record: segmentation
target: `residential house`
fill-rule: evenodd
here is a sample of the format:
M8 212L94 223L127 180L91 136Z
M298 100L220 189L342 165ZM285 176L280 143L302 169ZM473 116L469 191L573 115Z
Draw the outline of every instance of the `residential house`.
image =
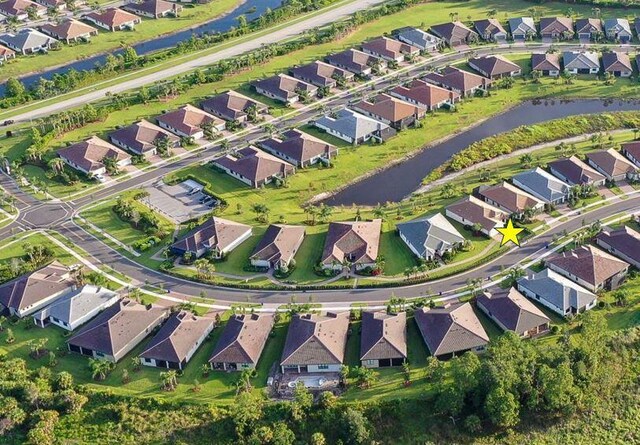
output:
M252 230L250 226L213 216L208 219L202 224L190 231L180 239L171 245L171 252L176 255L183 256L189 251L196 258L210 253L213 257L220 258L225 256L251 236Z
M49 324L54 324L68 331L72 331L94 317L103 310L119 301L120 297L117 293L109 290L105 288L87 284L71 292L66 294L35 314L33 318L36 325L43 328Z
M424 307L415 311L414 316L424 341L428 348L431 355L439 359L448 359L462 354L468 351L478 353L484 351L489 341L489 337L480 322L471 305L467 303L448 304L442 307L432 308Z
M226 128L226 123L213 115L191 105L187 104L179 109L162 114L156 118L159 126L181 137L191 137L197 140L203 138L205 134L204 128L209 124L215 131L222 131Z
M571 74L597 74L600 69L600 63L598 53L591 51L566 51L562 53L564 68L565 71Z
M508 20L510 33L512 38L517 42L523 42L529 40L531 40L537 36L537 31L535 23L532 17L516 17Z
M613 148L605 150L601 150L587 154L587 162L610 181L619 181L627 179L635 179L638 175L638 171L635 165L614 149Z
M163 0L144 0L140 2L133 2L125 4L122 8L136 15L156 19L169 16L177 17L182 10L182 6L180 5Z
M381 219L376 219L372 221L338 222L333 222L329 224L321 260L322 267L325 269L342 270L346 262L354 265L359 270L369 267L375 267L378 256L381 227Z
M447 253L450 253L463 244L466 240L453 225L440 212L427 218L398 224L397 229L400 237L409 248L418 258L426 260L434 260L441 257Z
M640 269L640 234L626 225L618 229L604 228L595 238L597 245L612 254L631 264L638 269Z
M42 17L47 13L47 8L30 0L7 0L0 3L0 15L3 15L7 17L14 18L20 21L26 21L29 17L29 11L33 11L38 18Z
M64 160L69 166L88 175L97 176L103 175L108 171L105 162L105 158L110 158L115 160L115 164L119 168L125 167L131 164L131 156L120 149L96 136L92 136L84 141L79 142L68 146L57 151L58 156Z
M491 86L492 80L455 67L450 66L445 68L439 73L433 72L428 74L423 78L426 82L437 85L455 92L464 97L472 96L478 91L485 91Z
M500 55L488 55L469 59L468 64L474 69L483 75L493 80L505 77L512 77L521 75L522 71L520 66Z
M316 86L320 88L332 88L336 87L338 83L338 79L342 79L344 81L349 81L354 78L354 74L351 72L337 67L321 61L316 61L309 64L290 69L290 74L295 78Z
M115 145L138 155L157 155L157 145L166 140L169 148L174 148L178 147L180 143L180 139L176 136L168 131L143 119L135 123L112 132L108 135L111 142Z
M460 21L453 22L431 26L430 31L445 42L448 46L453 47L461 45L466 45L477 41L479 38L478 34L472 30Z
M43 33L55 38L68 44L71 42L76 42L80 40L88 41L92 37L98 35L98 30L95 28L74 19L68 19L58 23L47 23L41 26L40 29Z
M475 30L480 37L482 39L486 41L499 42L497 43L506 42L507 38L507 32L498 20L494 18L488 18L486 19L478 20L474 22L474 26Z
M351 72L362 77L367 77L374 73L374 68L381 70L385 69L387 65L385 61L379 58L355 49L349 49L339 53L332 54L326 57L325 61L330 64L337 67Z
M518 290L525 296L543 305L558 314L564 317L577 314L591 309L596 306L597 300L596 295L579 285L548 268L546 268L540 272L533 274L527 277L520 278L517 283Z
M94 358L101 359L116 363L139 344L158 326L167 318L168 312L166 308L152 305L143 305L131 300L121 300L115 304L107 308L70 338L67 342L69 351L77 353Z
M45 7L48 12L50 10L63 11L67 9L67 3L63 0L32 0L36 3Z
M471 195L466 197L459 201L446 207L445 212L446 216L466 226L473 228L478 227L480 232L487 236L492 237L498 234L497 228L502 228L509 217L509 214Z
M27 273L0 285L0 308L4 311L8 311L10 315L21 318L30 315L69 293L75 290L75 281L72 279L70 269L57 261L53 262L34 271Z
M636 35L640 36L640 17L636 17L634 20L634 27L636 34Z
M476 298L476 305L481 310L504 331L510 331L514 332L523 338L530 338L548 332L550 327L551 320L536 306L522 295L514 286L506 290L501 290L495 293L484 292Z
M531 59L532 71L538 71L542 73L542 75L556 77L560 75L562 71L560 58L560 54L556 53L543 53L545 54L533 53Z
M405 27L399 29L393 30L391 34L400 41L418 48L422 51L431 52L436 51L442 46L442 40L435 36L420 29L412 27Z
M630 77L633 73L633 68L628 54L622 52L612 51L602 53L603 69L605 73L609 73L616 77Z
M213 165L219 168L229 175L254 188L258 188L270 183L284 178L295 173L295 167L287 162L266 152L253 147L247 147L232 154L228 154L213 161Z
M288 104L292 104L301 101L301 95L305 94L310 98L316 96L318 91L317 87L290 76L283 74L277 75L251 83L258 93L275 100Z
M393 39L382 36L368 41L362 44L362 51L366 53L390 62L401 62L408 58L414 57L419 55L420 49L409 44Z
M288 268L294 258L304 239L305 235L305 228L301 226L297 226L276 224L272 224L267 229L260 241L254 249L249 259L253 266L278 269L283 268Z
M618 288L626 276L630 265L626 262L615 257L595 247L588 245L584 245L569 252L565 252L546 259L545 263L548 268L568 278L583 287L595 293L601 290L612 290Z
M573 20L569 17L544 17L539 20L540 36L544 39L548 39L569 40L573 38L574 34Z
M258 145L264 150L297 167L305 167L313 165L319 162L327 162L338 154L338 149L334 146L320 139L303 132L296 129L285 131L281 136L275 136L259 142Z
M58 44L57 40L31 28L24 28L14 33L10 33L0 34L0 42L18 53L26 55L38 53L47 51Z
M406 312L400 312L396 314L390 314L385 311L362 311L360 353L360 362L363 367L372 368L380 368L398 366L402 366L407 358L407 337Z
M561 204L567 200L570 190L570 186L539 167L516 175L512 179L513 185L533 195L547 204Z
M288 331L281 360L281 372L308 373L326 372L339 373L343 364L349 327L349 311L339 313L329 313L325 315L313 314L297 314L293 316Z
M401 130L415 124L415 122L425 116L426 110L421 107L383 93L381 93L371 98L363 100L351 106L354 110L384 123L397 130Z
M179 311L170 316L154 337L150 340L143 351L139 356L143 365L160 368L183 370L215 326L214 318L196 316L186 311Z
M622 154L633 163L636 167L640 167L640 142L633 141L635 142L629 142L621 144Z
M134 29L135 25L140 24L142 20L138 16L117 8L110 8L103 11L92 12L82 17L85 18L84 19L93 23L102 28L112 31L130 30Z
M343 109L335 113L323 116L314 122L314 126L336 137L354 145L358 145L364 142L371 140L381 142L394 135L395 131L388 125L359 113L348 109Z
M422 80L416 79L403 86L396 86L387 93L391 96L396 97L405 101L423 108L430 111L446 106L452 107L460 98L460 94L435 85L430 84Z
M578 37L581 41L588 40L597 40L604 35L604 29L602 24L602 20L598 18L580 18L575 21L576 32Z
M0 45L0 64L9 60L15 58L15 51L9 48Z
M604 28L606 36L608 39L617 41L623 44L630 43L633 38L633 34L628 20L624 18L611 18L604 20Z
M491 186L480 186L477 190L479 197L489 204L498 208L508 213L517 219L521 219L528 210L534 213L538 213L544 210L544 202L531 194L520 189L505 181Z
M274 314L253 314L235 314L229 318L209 360L210 367L215 370L236 371L255 368L265 346L274 323Z
M252 112L254 113L256 118L259 116L267 113L268 109L267 105L231 90L224 93L217 95L202 102L201 106L203 110L226 121L232 121L240 123L247 122Z
M549 171L555 176L564 182L572 186L587 185L592 185L598 187L604 185L606 178L581 160L576 155L571 157L550 162L548 166Z

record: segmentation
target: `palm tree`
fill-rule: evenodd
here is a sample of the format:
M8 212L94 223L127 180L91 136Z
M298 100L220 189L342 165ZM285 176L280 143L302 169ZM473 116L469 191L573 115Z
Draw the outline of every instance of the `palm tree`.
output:
M4 324L6 321L6 317L0 315L0 332L4 331Z
M374 208L373 213L374 217L384 220L386 215L385 216L385 212L383 206L379 204L379 205Z
M91 371L93 380L104 381L112 369L113 365L111 362L101 359L90 358L89 360L89 364Z
M162 382L163 389L167 391L174 391L177 387L178 382L177 379L177 372L174 370L170 370L165 372L160 373L160 378Z
M197 277L201 279L205 277L207 264L209 264L208 260L204 258L201 258L196 260L193 264L195 268L197 273Z
M331 215L333 211L333 208L322 203L319 209L318 215L321 222L326 222Z
M63 172L65 163L64 163L63 159L59 157L56 157L49 160L48 165L51 168L53 172L58 174Z
M517 266L515 266L508 271L507 277L507 281L511 286L515 286L518 280L526 275L526 273L521 267Z

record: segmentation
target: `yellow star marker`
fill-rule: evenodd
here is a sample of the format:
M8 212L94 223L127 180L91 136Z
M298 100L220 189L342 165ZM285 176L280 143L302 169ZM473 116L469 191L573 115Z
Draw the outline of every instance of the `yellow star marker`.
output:
M500 246L504 245L511 241L517 246L521 246L518 238L518 234L524 230L523 228L515 228L511 220L509 220L506 227L500 228L495 229L503 235L503 237Z

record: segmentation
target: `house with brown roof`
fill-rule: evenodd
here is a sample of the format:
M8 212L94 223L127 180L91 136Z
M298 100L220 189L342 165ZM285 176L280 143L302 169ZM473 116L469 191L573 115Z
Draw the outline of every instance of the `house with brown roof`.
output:
M58 23L46 23L39 28L42 32L66 43L75 42L79 40L83 40L88 41L93 36L98 35L98 29L73 19L68 19Z
M320 139L296 129L285 131L281 136L274 136L265 140L258 142L258 145L264 150L297 167L305 167L310 166L322 161L327 162L338 154L338 148Z
M176 136L168 131L143 119L133 124L111 132L108 136L111 142L115 145L138 155L143 155L147 156L157 154L157 145L163 140L167 140L169 148L177 148L180 144L180 139Z
M63 0L34 0L36 4L37 3L43 6L48 10L52 10L53 9L59 11L63 11L67 9L67 3Z
M214 216L189 232L183 237L170 246L171 252L176 255L183 256L186 252L190 252L197 258L209 253L214 257L219 258L225 256L251 236L252 230L250 226L217 217Z
M295 78L316 86L322 88L332 88L336 87L339 79L343 81L348 81L354 79L354 74L351 72L337 67L321 61L316 61L309 64L295 67L289 70L290 74Z
M406 312L400 312L396 314L390 314L380 311L376 312L362 311L360 358L361 365L368 368L378 368L398 366L402 366L405 362L407 358L407 347Z
M177 17L182 10L182 6L178 4L169 2L164 0L145 0L138 2L135 1L124 5L122 8L136 15L156 19L169 16L173 17Z
M432 356L445 360L469 351L477 353L483 352L489 342L489 337L480 322L471 305L467 303L460 303L448 304L442 307L432 308L427 307L416 310L414 316L424 341Z
M228 154L213 161L213 165L217 167L234 178L254 188L258 188L270 183L284 178L295 173L295 167L279 158L259 149L252 147L247 147L232 154Z
M154 337L150 340L143 351L139 356L143 365L152 367L183 370L215 326L214 318L196 316L186 311L179 311L170 316Z
M496 236L498 233L496 229L503 227L509 216L509 214L471 195L455 203L448 206L445 211L446 216L462 224L471 228L478 227L480 232L489 237Z
M590 165L606 177L609 181L618 181L628 179L635 179L638 175L638 171L635 165L618 152L612 148L610 149L597 151L586 154L588 163Z
M15 51L11 49L4 46L0 45L0 64L11 59L15 58Z
M569 158L560 159L550 162L547 167L552 174L561 180L572 186L585 185L593 185L597 187L604 185L606 177L599 173L574 155Z
M494 18L489 18L485 19L474 21L474 27L480 38L486 41L499 42L505 42L507 39L507 32L498 20Z
M200 104L203 110L226 121L233 121L241 123L247 122L253 113L256 118L268 112L268 106L260 102L232 90L226 92L205 100Z
M491 86L492 80L455 67L450 66L445 68L439 73L435 72L429 73L423 78L426 82L437 85L455 92L464 97L473 95L480 90L486 90Z
M618 229L604 228L595 238L596 243L599 247L640 269L640 233L627 226Z
M94 358L101 359L116 363L143 341L149 334L167 318L168 312L166 308L152 305L143 305L131 300L120 300L119 302L109 307L88 323L67 341L69 351L77 353Z
M376 219L372 221L338 222L330 222L321 259L322 267L326 269L341 270L346 261L354 265L359 270L368 267L374 267L378 256L380 237L380 233L382 224L380 219Z
M539 24L539 33L542 38L563 40L572 39L574 35L573 20L568 17L545 17L540 19Z
M461 45L465 45L476 41L479 39L479 35L473 31L460 21L453 22L435 25L430 28L431 32L445 41L448 46L453 47Z
M484 56L472 58L468 61L469 66L483 75L493 80L505 77L512 77L521 75L522 71L520 66L500 55L490 55L488 56Z
M607 52L603 52L602 59L603 69L605 73L609 73L617 77L630 77L633 73L633 68L628 54L623 52L615 51L609 51Z
M305 235L305 228L301 226L297 226L276 224L272 224L267 229L260 241L254 249L250 259L251 264L256 267L275 268L289 267L304 239Z
M222 131L226 128L226 123L220 119L204 111L189 104L179 108L179 109L162 114L156 118L159 126L181 137L192 137L197 140L204 137L204 127L211 124L215 130Z
M342 52L329 55L325 59L326 62L332 65L354 73L356 75L363 77L367 77L371 75L373 71L373 68L377 66L380 69L385 69L387 66L386 62L382 59L355 49L349 49Z
M544 202L531 194L520 189L505 181L492 186L480 186L477 191L479 197L489 204L498 208L514 216L518 219L521 219L526 211L531 211L534 213L538 213L544 210Z
M329 313L325 315L313 314L297 314L293 316L288 331L281 360L281 372L297 373L339 372L344 361L349 325L349 312Z
M112 31L130 30L134 29L135 25L140 24L142 20L138 16L117 8L110 8L103 11L92 12L82 17L85 18L84 19L93 23L102 28Z
M633 142L629 142L621 144L621 150L622 154L636 166L640 168L640 142L636 141L631 141Z
M418 56L420 53L420 49L409 44L383 36L367 41L361 45L363 52L385 60L389 62L401 62L408 58Z
M555 77L559 76L562 70L561 63L561 57L559 53L543 53L545 54L534 53L531 57L532 71L537 71L541 72L543 76L548 76Z
M292 104L301 101L300 95L305 94L310 98L316 97L318 91L318 87L285 74L279 74L271 77L253 82L252 85L257 93L278 101L288 104Z
M406 85L402 85L395 87L388 92L389 95L400 99L423 108L430 111L446 106L453 106L460 98L460 94L435 85L430 84L420 79L415 79Z
M416 121L422 119L426 113L426 109L389 95L382 93L371 98L365 99L351 106L356 111L380 121L388 125L397 130L401 130L415 124Z
M105 158L111 158L115 160L117 166L121 168L131 164L131 156L122 150L96 136L93 136L85 140L68 146L57 151L58 156L64 160L69 166L88 175L99 176L105 174L107 170L104 161Z
M227 322L223 331L209 360L210 367L215 370L232 371L255 368L265 346L274 323L274 314L254 314L238 314L231 316Z
M601 290L613 290L620 286L626 275L630 265L626 262L619 259L595 247L588 245L584 245L572 251L559 254L545 260L545 263L548 268L562 275L575 282L581 286L595 293Z
M42 17L46 14L47 8L32 1L28 0L7 0L0 3L0 15L3 15L7 17L14 18L20 21L24 21L28 19L28 11L32 10L36 13L37 17Z
M551 321L542 311L518 291L514 286L507 290L503 290L493 293L485 292L479 295L476 299L476 305L481 310L504 331L510 331L514 332L523 338L528 338L543 334L549 331Z
M604 36L604 30L602 20L598 18L580 18L575 21L576 34L577 32L579 40L595 40Z
M70 293L76 289L76 283L72 278L69 268L57 261L53 262L34 271L22 275L0 286L0 308L9 312L12 316L23 317L30 315Z

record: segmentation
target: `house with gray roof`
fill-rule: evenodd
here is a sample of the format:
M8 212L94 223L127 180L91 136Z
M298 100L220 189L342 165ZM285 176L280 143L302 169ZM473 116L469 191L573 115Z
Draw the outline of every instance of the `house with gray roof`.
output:
M548 204L561 204L567 200L570 190L570 186L539 167L534 169L520 173L512 177L512 181L515 186L531 194L537 198Z
M474 311L470 303L450 303L442 307L432 308L425 307L415 311L414 317L424 341L432 356L444 360L461 355L468 351L477 353L483 352L489 342L489 338L480 321Z
M417 28L411 27L405 27L394 30L391 34L400 41L418 48L423 51L429 51L427 52L437 51L443 43L443 40L427 32Z
M543 305L558 314L565 317L592 309L597 304L597 296L588 290L548 268L542 271L519 279L517 283L517 289L525 296Z
M509 30L512 38L517 42L523 42L527 40L531 40L537 36L537 31L535 23L532 17L516 17L508 20L509 26Z
M507 39L507 32L498 20L494 18L489 18L485 19L474 21L474 27L480 38L486 41L499 42L505 42Z
M640 269L640 233L627 226L618 229L604 228L595 238L596 244L603 249L639 269Z
M207 253L218 258L222 257L230 252L251 236L252 230L250 226L213 216L209 219L199 226L195 228L170 246L171 252L176 255L183 256L186 252L190 252L197 258Z
M493 293L485 292L479 295L476 299L476 306L481 310L504 331L510 331L514 332L523 338L530 338L548 332L550 325L550 320L537 306L527 299L515 288L512 287L507 290L500 290Z
M297 226L276 224L272 224L267 229L260 241L254 249L250 259L251 264L256 267L273 268L277 268L288 267L298 251L305 237L305 228L301 226Z
M638 170L634 164L613 148L609 149L596 151L587 154L587 163L611 181L619 181L627 179L637 179L638 175Z
M338 112L323 116L314 122L314 126L336 137L354 145L358 145L364 142L371 140L378 142L382 142L395 134L395 131L389 125L349 109L343 109Z
M369 311L363 311L362 314L360 356L361 365L368 368L377 368L397 366L401 366L407 360L407 347L406 312L400 312L396 314L392 314L382 311L373 312Z
M626 53L618 51L607 51L602 54L602 59L603 69L605 73L609 73L617 77L630 77L633 73L633 67L629 55Z
M600 69L600 63L598 53L593 51L566 51L562 53L564 67L565 71L572 74L597 74Z
M611 18L604 20L604 28L606 36L608 39L620 42L620 43L625 44L631 42L633 38L633 35L630 24L628 20L624 18Z
M538 71L542 73L542 75L555 77L559 76L562 70L561 66L560 55L557 53L546 53L542 54L538 53L533 53L531 59L532 67L532 71Z
M33 54L47 51L58 44L57 40L34 29L30 28L24 28L14 33L10 33L0 34L0 43L2 43L8 47L21 54Z
M213 370L232 371L255 368L263 351L274 323L274 314L254 314L235 314L229 318L209 360L209 364Z
M438 213L425 219L416 220L396 225L400 237L414 254L421 259L432 260L443 256L446 252L450 252L464 243L465 239L445 216L440 213Z
M296 129L292 129L285 132L280 135L271 137L257 143L259 147L277 157L297 167L307 167L322 162L327 163L339 153L337 147L309 134Z
M599 173L574 155L569 158L559 159L548 164L549 171L555 176L561 180L572 186L587 185L593 185L597 187L604 185L606 177Z
M330 312L325 315L315 314L298 314L294 315L288 330L281 361L281 372L298 373L339 372L344 362L349 325L349 312L332 313Z
M430 31L445 42L450 47L465 45L477 41L479 38L478 34L472 30L463 23L459 21L445 23L431 26Z
M121 298L118 294L105 288L87 284L80 288L66 294L62 297L40 311L34 314L33 318L36 325L43 328L49 324L54 324L68 331L72 331L97 315L98 313L116 303Z
M604 31L601 19L597 18L580 18L575 21L576 34L577 32L579 40L595 40L600 37L604 35Z
M141 363L146 366L179 370L183 370L215 326L215 320L209 316L202 317L196 316L186 311L179 311L170 316L157 333L149 342L140 356Z

